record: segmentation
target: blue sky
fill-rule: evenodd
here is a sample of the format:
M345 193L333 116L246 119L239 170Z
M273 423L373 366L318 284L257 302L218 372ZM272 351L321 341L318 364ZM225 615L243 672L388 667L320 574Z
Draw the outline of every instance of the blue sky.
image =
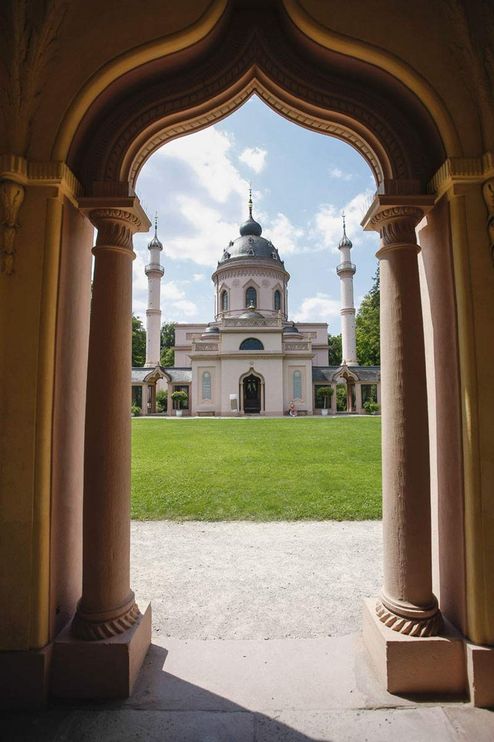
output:
M215 126L168 143L150 158L141 171L136 189L149 216L158 212L160 238L164 246L161 261L165 268L161 304L163 321L206 322L213 320L213 291L210 277L228 241L237 237L239 224L247 218L248 184L252 182L255 218L263 225L263 235L275 244L291 277L289 284L289 317L296 321L326 321L332 334L339 334L339 280L334 272L340 256L337 246L342 234L341 211L346 211L347 233L353 243L352 260L358 266L354 281L356 306L370 287L376 267L377 234L363 232L359 223L370 203L375 186L369 167L354 149L336 139L311 132L286 120L274 112L255 96L233 114ZM134 263L134 312L144 319L147 299L147 282L143 267L149 260L147 245L152 232L147 235L135 235L134 242L137 257Z

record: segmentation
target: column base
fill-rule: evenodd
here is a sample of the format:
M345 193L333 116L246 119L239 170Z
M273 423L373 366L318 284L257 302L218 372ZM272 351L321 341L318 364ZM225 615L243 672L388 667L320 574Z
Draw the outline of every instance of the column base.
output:
M488 647L476 645L466 642L467 665L468 681L471 702L474 706L482 708L494 708L494 647Z
M125 698L130 696L151 641L151 608L149 604L145 612L132 627L123 633L110 638L97 641L84 641L73 637L70 625L65 628L56 639L54 646L51 680L51 693L58 698L89 699Z
M0 652L0 710L34 710L44 707L48 691L50 665L53 645L50 644L39 650L13 651Z
M467 685L463 637L445 620L441 636L415 637L393 631L380 621L376 613L376 599L366 599L364 603L363 620L363 636L365 645L381 680L389 693L408 695L446 695L465 696Z

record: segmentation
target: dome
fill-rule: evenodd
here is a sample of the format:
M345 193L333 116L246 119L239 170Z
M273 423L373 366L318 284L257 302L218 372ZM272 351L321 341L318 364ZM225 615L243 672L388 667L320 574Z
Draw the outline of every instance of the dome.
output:
M253 309L248 309L248 310L239 315L239 319L246 319L260 321L258 320L263 320L265 319L263 315Z
M163 250L163 246L159 239L157 234L158 224L158 216L156 211L155 217L154 230L154 236L148 244L148 250L155 249Z
M239 231L241 236L246 236L250 235L259 237L262 233L262 229L261 225L250 216L240 227Z
M163 246L159 239L158 238L156 234L148 244L148 249L156 249L163 250Z
M282 263L279 256L278 251L271 241L262 237L262 226L252 217L252 200L250 196L249 201L249 217L239 228L240 236L229 243L228 247L224 251L219 263L224 263L230 259L252 257L273 260Z
M218 327L216 326L208 325L203 334L219 334L220 331Z
M343 235L339 243L338 248L342 248L346 247L351 248L353 247L352 243L348 237L346 233L345 215L343 214L342 218L343 220Z
M283 334L299 334L299 329L293 324L291 325L285 326L283 329Z

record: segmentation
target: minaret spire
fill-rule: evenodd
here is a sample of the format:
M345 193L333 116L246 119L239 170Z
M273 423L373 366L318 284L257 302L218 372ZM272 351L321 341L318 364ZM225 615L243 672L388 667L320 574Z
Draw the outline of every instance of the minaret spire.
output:
M248 203L249 213L249 218L252 219L253 219L252 211L253 209L252 192L252 187L250 183L249 192L249 199Z
M145 268L145 272L148 278L148 306L146 312L146 359L145 363L146 367L153 367L159 365L160 361L160 343L161 321L160 292L161 279L164 273L164 269L161 265L160 260L160 253L164 248L158 237L158 214L156 210L154 222L154 238L148 243L148 248L150 252L150 261Z
M352 248L352 243L346 233L346 226L345 215L343 211L342 215L343 231L343 235L338 247L341 252L342 262L338 265L336 270L341 282L341 307L340 311L341 319L342 341L342 363L351 366L357 365L355 318L355 313L353 289L353 276L356 271L356 267L351 261L350 252Z

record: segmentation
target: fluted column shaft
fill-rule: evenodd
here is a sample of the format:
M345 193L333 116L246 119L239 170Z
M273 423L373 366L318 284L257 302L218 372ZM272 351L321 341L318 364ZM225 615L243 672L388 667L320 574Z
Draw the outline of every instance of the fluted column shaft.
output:
M98 230L97 241L93 251L95 258L91 311L86 412L83 528L83 592L73 624L73 633L80 638L89 640L100 639L121 633L131 626L140 615L130 584L130 486L131 425L130 414L132 276L132 234L139 226L139 220L128 210L108 208L93 210L88 215Z
M393 630L422 637L436 633L441 623L436 599L432 591L430 481L426 377L423 326L417 256L419 249L414 230L423 215L422 209L410 207L396 207L382 210L374 216L370 223L381 234L381 246L377 254L380 261L382 413L383 515L384 543L384 586L377 610L379 618Z

